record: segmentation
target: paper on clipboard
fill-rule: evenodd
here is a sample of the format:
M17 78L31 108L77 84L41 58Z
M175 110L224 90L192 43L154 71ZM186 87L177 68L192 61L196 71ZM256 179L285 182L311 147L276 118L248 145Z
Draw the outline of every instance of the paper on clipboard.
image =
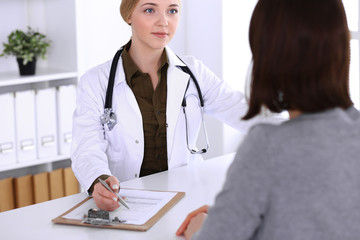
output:
M130 224L141 225L145 223L153 216L173 198L177 194L174 192L161 192L147 191L131 189L121 189L121 195L126 198L126 203L129 205L130 209L121 206L117 210L110 212L110 219L117 217L121 220L125 220L124 224ZM84 214L86 214L89 209L93 208L97 208L93 198L91 198L86 202L69 213L63 216L63 218L81 220L83 219Z
M113 225L94 225L83 222L84 214L87 214L89 209L96 207L96 205L91 197L88 197L61 215L51 220L54 223L61 224L103 228L122 229L140 231L146 231L150 228L168 211L182 198L185 196L185 192L159 191L135 189L121 189L120 191L122 196L127 198L126 201L130 209L127 209L122 206L117 210L110 213L110 219L114 219L115 215L120 220L126 220L126 223L122 223Z

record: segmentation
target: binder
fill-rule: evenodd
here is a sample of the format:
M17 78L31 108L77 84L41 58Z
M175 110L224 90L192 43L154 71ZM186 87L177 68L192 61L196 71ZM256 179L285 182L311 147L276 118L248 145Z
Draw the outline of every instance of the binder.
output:
M64 191L65 196L72 195L78 193L79 193L79 184L73 172L71 167L69 167L64 169Z
M36 153L36 142L35 119L35 97L34 90L26 90L28 91L16 92L15 95L15 99L16 137L16 145L18 160L18 162L23 162L32 161L37 158Z
M36 90L35 95L36 108L35 106L36 114L36 119L37 141L37 154L38 158L44 158L48 157L57 156L57 135L56 104L56 88L49 88L48 89Z
M11 164L16 163L16 155L15 132L15 102L13 93L9 93L5 94L0 94L0 112L2 113L2 117L0 119L0 165Z
M14 192L13 189L14 189L13 182L13 178L8 178L0 180L0 188L1 192L0 197L0 212L1 212L13 209L15 208Z
M62 86L58 87L57 96L58 121L59 137L59 153L62 155L68 155L70 154L72 138L72 118L76 105L76 85L68 85L66 86Z
M40 173L33 176L33 180L34 198L34 204L39 203L50 200L49 183L49 173L47 172L42 172L44 173Z
M64 191L64 186L63 169L58 169L49 173L49 180L50 194L50 198L51 200L65 196Z
M16 208L27 206L33 204L33 192L32 175L26 175L26 176L15 178L14 182L15 184L15 203Z

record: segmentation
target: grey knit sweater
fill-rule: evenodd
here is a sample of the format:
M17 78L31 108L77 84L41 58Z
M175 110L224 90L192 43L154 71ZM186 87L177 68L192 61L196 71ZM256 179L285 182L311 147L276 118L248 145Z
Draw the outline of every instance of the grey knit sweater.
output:
M203 228L193 239L206 240L248 239L285 240L351 240L360 239L360 113L352 106L345 111L338 108L314 114L304 114L294 119L277 126L265 124L258 125L251 130L239 149L235 159L228 172L226 183L216 199L215 205L210 209L208 218L205 222Z

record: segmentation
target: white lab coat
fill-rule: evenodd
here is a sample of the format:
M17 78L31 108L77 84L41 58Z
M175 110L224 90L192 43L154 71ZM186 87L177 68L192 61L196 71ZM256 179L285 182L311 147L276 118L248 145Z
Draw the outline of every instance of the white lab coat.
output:
M117 68L113 93L112 107L117 116L117 123L112 131L105 130L100 122L100 117L104 111L104 105L111 60L90 70L84 74L79 81L77 93L77 104L73 119L72 167L76 176L83 188L87 190L98 176L104 174L116 176L120 182L138 177L142 163L144 151L144 140L142 118L141 113L134 95L132 91L127 84L121 59L120 58ZM181 105L187 84L190 76L177 67L185 64L167 47L166 48L169 64L167 75L167 104L166 109L168 169L185 165L194 158L200 157L199 154L190 154L187 148L186 137L185 119ZM200 86L204 100L204 112L211 115L220 120L241 131L246 131L252 123L240 120L247 110L247 106L242 93L233 90L198 60L192 57L181 58L194 74ZM197 98L197 92L194 84L191 80L187 94L187 106L186 110L189 124L189 145L194 147L201 123L201 116Z

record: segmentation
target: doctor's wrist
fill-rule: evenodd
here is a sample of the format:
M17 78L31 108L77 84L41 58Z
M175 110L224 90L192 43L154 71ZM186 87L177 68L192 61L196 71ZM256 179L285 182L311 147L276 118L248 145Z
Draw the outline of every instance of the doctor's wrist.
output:
M94 190L94 186L99 182L99 177L100 179L105 181L105 180L111 176L107 175L102 175L98 177L97 177L92 184L88 190L88 194L91 196Z

